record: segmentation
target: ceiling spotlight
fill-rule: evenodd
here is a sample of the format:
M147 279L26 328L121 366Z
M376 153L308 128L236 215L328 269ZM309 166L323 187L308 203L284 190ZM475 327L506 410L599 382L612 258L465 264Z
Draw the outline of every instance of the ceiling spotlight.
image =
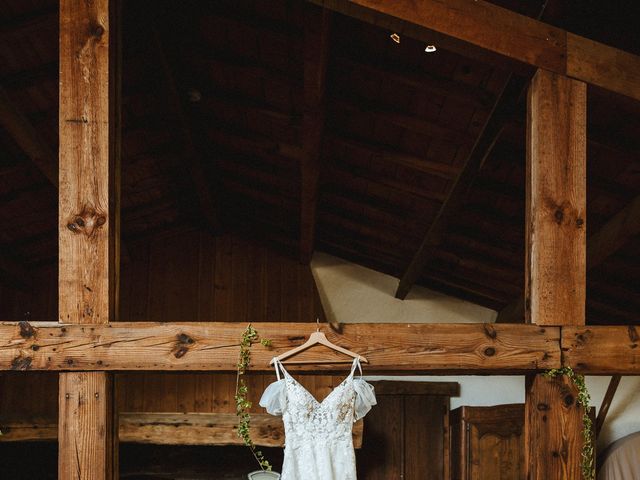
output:
M430 53L432 53L436 51L437 49L435 45L427 45L425 49L425 52Z
M394 33L390 35L390 37L395 43L399 44L400 42L400 36L396 33Z
M187 93L188 98L190 103L197 103L201 101L202 99L202 95L200 91L194 88L191 88Z

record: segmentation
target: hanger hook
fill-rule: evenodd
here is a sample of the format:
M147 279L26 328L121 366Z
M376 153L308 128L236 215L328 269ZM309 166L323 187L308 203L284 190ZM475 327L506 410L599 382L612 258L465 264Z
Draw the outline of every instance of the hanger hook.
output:
M316 327L316 332L319 332L319 317L317 317L316 319L317 329Z

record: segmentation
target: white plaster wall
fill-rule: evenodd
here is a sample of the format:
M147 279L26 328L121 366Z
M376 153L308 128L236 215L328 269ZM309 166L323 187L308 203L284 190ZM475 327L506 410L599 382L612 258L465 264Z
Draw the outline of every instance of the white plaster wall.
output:
M497 313L493 310L435 292L419 286L413 287L405 300L396 299L394 295L399 280L395 278L329 255L319 252L314 255L311 266L328 320L346 323L418 323L422 322L447 323L494 322Z
M494 322L497 315L495 311L419 287L413 287L406 300L397 300L394 295L398 279L323 253L318 252L314 256L311 266L328 320L344 323L381 323L386 322L409 323L453 323ZM462 387L460 397L452 398L451 409L462 405L481 406L524 402L524 376L411 376L407 377L366 377L373 380L446 381L458 381ZM598 443L600 449L626 435L640 430L640 377L623 377L610 409ZM592 399L592 405L599 409L611 377L587 377L587 383Z

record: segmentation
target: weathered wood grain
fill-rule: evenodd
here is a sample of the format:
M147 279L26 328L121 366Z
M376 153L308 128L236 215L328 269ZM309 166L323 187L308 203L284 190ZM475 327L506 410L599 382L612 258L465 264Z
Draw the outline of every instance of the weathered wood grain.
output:
M637 56L583 37L567 32L566 36L567 46L567 58L566 75L635 99L640 99L640 60Z
M113 375L106 372L75 372L61 374L59 380L59 403L58 436L59 447L58 478L67 480L108 480L117 478L117 435L114 428L116 417L114 409Z
M564 365L569 366L582 373L599 374L640 374L640 325L629 325L627 326L583 326L563 327L562 331L561 346Z
M246 326L242 323L169 323L118 322L104 325L69 325L28 323L0 323L0 370L154 370L235 371L238 352L238 341ZM346 324L341 335L327 330L327 337L333 342L364 355L371 363L364 368L368 372L416 373L421 372L518 372L554 368L560 365L559 328L527 325L452 324ZM253 346L251 371L259 372L272 371L269 361L275 356L304 342L316 325L309 323L265 323L255 324L261 336L273 340L271 349L258 344ZM332 352L313 349L298 356L297 360L309 360L310 364L290 365L290 369L311 372L344 371L347 365L315 365L314 360L332 358L344 362L351 361Z
M586 84L540 69L531 81L528 99L527 134L526 257L525 299L527 321L540 325L579 325L585 323L586 273Z
M119 414L119 442L156 444L163 445L243 445L243 441L237 434L238 417L231 413L169 413L123 412ZM51 419L37 419L30 421L13 421L0 424L0 442L51 440L57 439L58 431L57 424ZM285 438L282 419L265 413L253 413L251 419L251 437L255 444L262 447L283 447ZM364 428L362 419L353 425L353 439L355 448L361 448Z
M526 392L525 417L525 471L529 480L572 480L581 478L580 459L583 442L582 435L582 424L583 408L577 405L577 390L572 381L563 376L549 378L542 375L536 375L528 380Z
M102 324L115 319L118 311L119 225L119 174L119 96L120 88L117 22L117 0L99 0L92 2L77 0L62 0L60 4L59 173L59 295L58 320L69 323ZM110 373L98 372L61 373L59 381L59 441L58 478L62 480L110 480L118 477L116 420L114 382Z

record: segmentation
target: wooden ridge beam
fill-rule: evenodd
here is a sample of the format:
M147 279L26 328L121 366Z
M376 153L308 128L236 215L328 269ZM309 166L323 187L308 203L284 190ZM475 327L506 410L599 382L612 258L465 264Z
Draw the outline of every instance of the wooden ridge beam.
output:
M482 0L395 0L391 2L384 0L310 0L315 3L353 17L466 56L472 55L498 66L504 66L504 59L508 59L514 68L524 65L541 68L561 75L565 75L635 99L640 101L640 57L623 51L573 34L561 29Z
M164 445L197 445L220 446L239 446L244 445L243 441L237 434L238 416L234 413L161 413L139 412L121 412L119 416L119 441L123 443L138 443ZM52 419L35 419L30 421L12 421L0 423L0 442L35 441L57 440L58 431L57 423ZM250 430L252 439L258 447L283 447L285 438L282 419L266 413L252 413ZM363 421L360 420L353 425L353 439L355 448L361 448L363 436Z
M299 259L304 264L308 264L311 260L314 251L316 223L321 167L321 155L326 112L325 100L327 68L330 46L331 10L321 9L307 4L304 11L306 28L304 30L304 111L302 123L302 143L304 155L300 168L301 203L300 212L300 226Z
M487 157L491 152L504 126L505 122L515 107L527 83L527 79L509 75L499 96L463 166L456 178L436 217L427 231L421 243L409 264L402 275L395 294L396 298L404 299L432 259L435 249L442 243L445 230L452 217L462 206L473 182Z
M247 325L227 322L203 323L114 322L107 324L14 323L0 323L0 370L121 371L125 370L176 371L235 371L240 337ZM552 327L542 328L532 325L451 324L344 324L342 334L326 331L328 339L366 356L370 362L366 372L393 373L459 372L464 374L499 372L517 372L543 370L560 366L559 329ZM251 372L270 372L273 368L268 364L273 357L302 343L317 328L313 323L260 323L255 325L262 338L272 339L271 349L258 344L253 345ZM291 370L311 372L343 371L344 365L312 365L290 365ZM300 360L327 359L328 352L309 351L299 356ZM335 360L345 362L344 357L333 353Z

